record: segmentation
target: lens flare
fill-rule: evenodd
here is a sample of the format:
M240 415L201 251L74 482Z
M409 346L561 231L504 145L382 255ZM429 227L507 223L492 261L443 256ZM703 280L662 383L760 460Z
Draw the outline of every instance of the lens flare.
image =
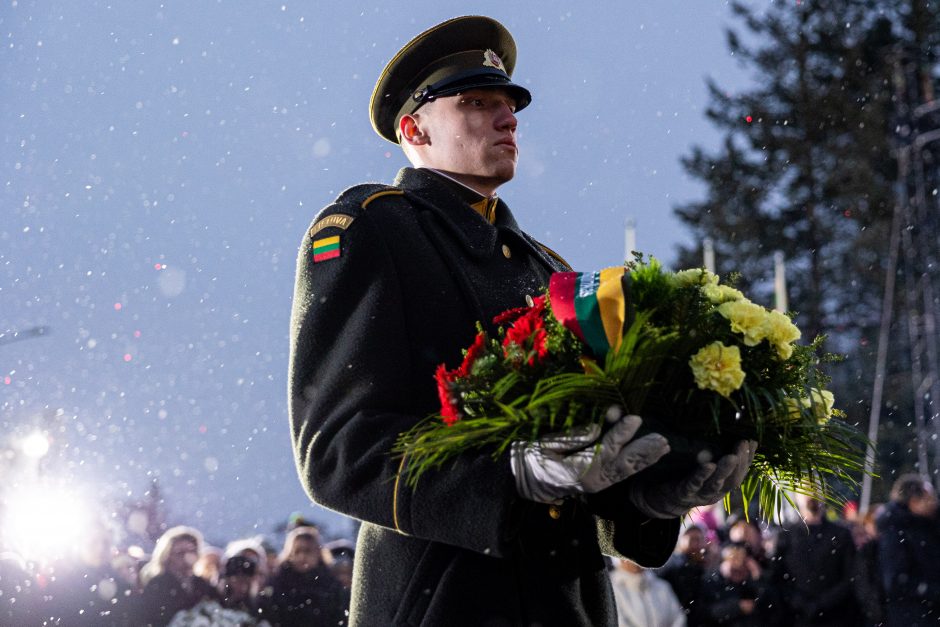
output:
M25 558L42 563L53 561L67 557L75 546L79 546L89 531L89 508L83 498L74 490L45 483L37 483L30 485L21 485L10 490L0 501L1 520L0 529L4 547L15 551Z
M21 448L24 454L31 458L38 459L43 457L48 453L50 446L49 438L43 433L39 431L35 431L23 438L21 442Z

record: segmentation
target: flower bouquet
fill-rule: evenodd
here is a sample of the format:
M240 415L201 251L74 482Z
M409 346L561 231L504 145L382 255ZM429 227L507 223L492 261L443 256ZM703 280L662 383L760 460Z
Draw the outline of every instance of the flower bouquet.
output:
M763 515L778 516L789 491L806 493L826 502L841 503L838 484L855 485L864 464L866 438L842 420L819 364L837 358L821 352L822 337L807 345L795 344L801 333L786 315L759 306L703 268L669 273L653 258L646 263L640 255L633 263L592 273L554 273L544 294L531 300L530 306L506 311L494 320L498 332L493 337L478 326L478 334L456 370L440 365L435 374L442 411L401 434L393 451L405 458L401 473L413 488L424 473L471 449L487 449L497 458L515 441L534 441L550 433L566 432L593 422L602 426L628 412L642 416L644 430L658 432L669 438L671 453L642 473L685 474L694 465L731 451L740 439L757 440L757 454L741 489L746 504L756 496Z

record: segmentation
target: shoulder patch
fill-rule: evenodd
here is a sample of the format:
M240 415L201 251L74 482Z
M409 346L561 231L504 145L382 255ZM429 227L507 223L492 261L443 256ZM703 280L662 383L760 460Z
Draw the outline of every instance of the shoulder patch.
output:
M350 215L342 213L333 213L322 218L314 223L310 229L308 234L311 239L318 233L324 229L329 228L337 228L345 231L353 222L356 219Z
M307 231L304 246L312 256L313 263L318 263L342 256L344 232L352 225L369 203L381 197L394 195L401 196L404 192L397 188L380 184L361 184L345 190L332 204L321 211Z
M341 256L341 235L336 235L313 240L312 245L313 263L317 263L331 259L336 258Z
M317 263L341 256L342 249L341 240L342 233L354 222L355 217L345 213L331 213L315 221L308 232L313 262ZM320 233L327 229L336 229L326 233Z

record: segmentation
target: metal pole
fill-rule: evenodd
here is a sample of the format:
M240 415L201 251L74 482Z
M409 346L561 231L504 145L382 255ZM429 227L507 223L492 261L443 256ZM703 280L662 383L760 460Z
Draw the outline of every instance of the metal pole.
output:
M634 258L633 254L636 249L636 231L635 220L632 218L628 218L625 223L625 253L624 257L625 261L632 261Z
M705 238L703 241L703 264L705 269L713 273L716 271L715 260L714 243L711 238Z
M788 308L788 302L786 280L784 252L777 250L774 254L774 274L775 296L775 310L782 313L786 312Z

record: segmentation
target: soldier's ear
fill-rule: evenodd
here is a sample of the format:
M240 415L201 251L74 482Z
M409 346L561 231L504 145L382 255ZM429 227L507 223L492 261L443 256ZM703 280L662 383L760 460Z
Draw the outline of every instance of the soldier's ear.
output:
M428 135L420 127L418 119L416 115L404 115L399 122L399 137L401 142L411 145L423 145L428 143L429 139Z

